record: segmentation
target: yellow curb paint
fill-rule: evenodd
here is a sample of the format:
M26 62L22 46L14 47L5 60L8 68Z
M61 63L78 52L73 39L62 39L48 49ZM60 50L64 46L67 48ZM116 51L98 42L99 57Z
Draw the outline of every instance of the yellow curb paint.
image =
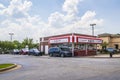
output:
M0 74L3 73L11 71L18 69L22 67L21 65L16 65L16 63L14 68L13 66L13 68L2 71L0 71Z

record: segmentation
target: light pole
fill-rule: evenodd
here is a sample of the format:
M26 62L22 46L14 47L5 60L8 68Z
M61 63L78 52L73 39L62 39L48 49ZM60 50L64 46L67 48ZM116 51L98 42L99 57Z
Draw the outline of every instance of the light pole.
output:
M92 34L94 37L94 26L97 24L94 23L89 25L92 26Z
M12 36L15 34L13 33L9 33L11 42L12 42Z

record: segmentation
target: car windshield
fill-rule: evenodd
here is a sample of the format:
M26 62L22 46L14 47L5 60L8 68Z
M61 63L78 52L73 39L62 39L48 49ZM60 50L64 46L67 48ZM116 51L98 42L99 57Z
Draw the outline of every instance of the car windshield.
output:
M107 48L108 51L114 51L114 49L112 48Z
M14 52L18 52L20 50L17 49L13 49Z
M34 49L35 52L39 52L39 50L38 49Z
M25 48L20 50L24 51L22 52L28 52L29 50Z
M61 48L62 51L70 51L70 49L68 48Z

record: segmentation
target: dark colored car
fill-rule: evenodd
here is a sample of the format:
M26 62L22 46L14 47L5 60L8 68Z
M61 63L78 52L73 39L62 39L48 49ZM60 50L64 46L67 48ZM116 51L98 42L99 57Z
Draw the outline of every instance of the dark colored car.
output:
M107 51L111 53L116 53L116 49L112 48L106 48Z
M72 55L72 54L71 50L67 47L53 47L49 48L49 51L48 52L50 56L56 56L67 57L71 57Z
M38 49L34 48L32 49L30 49L28 55L41 56L42 56L42 54Z

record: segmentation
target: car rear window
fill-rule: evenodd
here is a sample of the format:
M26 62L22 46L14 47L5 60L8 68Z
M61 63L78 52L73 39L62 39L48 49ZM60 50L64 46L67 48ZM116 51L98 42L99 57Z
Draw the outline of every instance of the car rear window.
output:
M114 51L114 49L112 48L107 48L108 51Z
M59 51L59 48L50 48L50 51Z
M68 48L61 48L62 51L70 51L70 49Z
M59 49L58 48L54 48L54 51L59 51Z

